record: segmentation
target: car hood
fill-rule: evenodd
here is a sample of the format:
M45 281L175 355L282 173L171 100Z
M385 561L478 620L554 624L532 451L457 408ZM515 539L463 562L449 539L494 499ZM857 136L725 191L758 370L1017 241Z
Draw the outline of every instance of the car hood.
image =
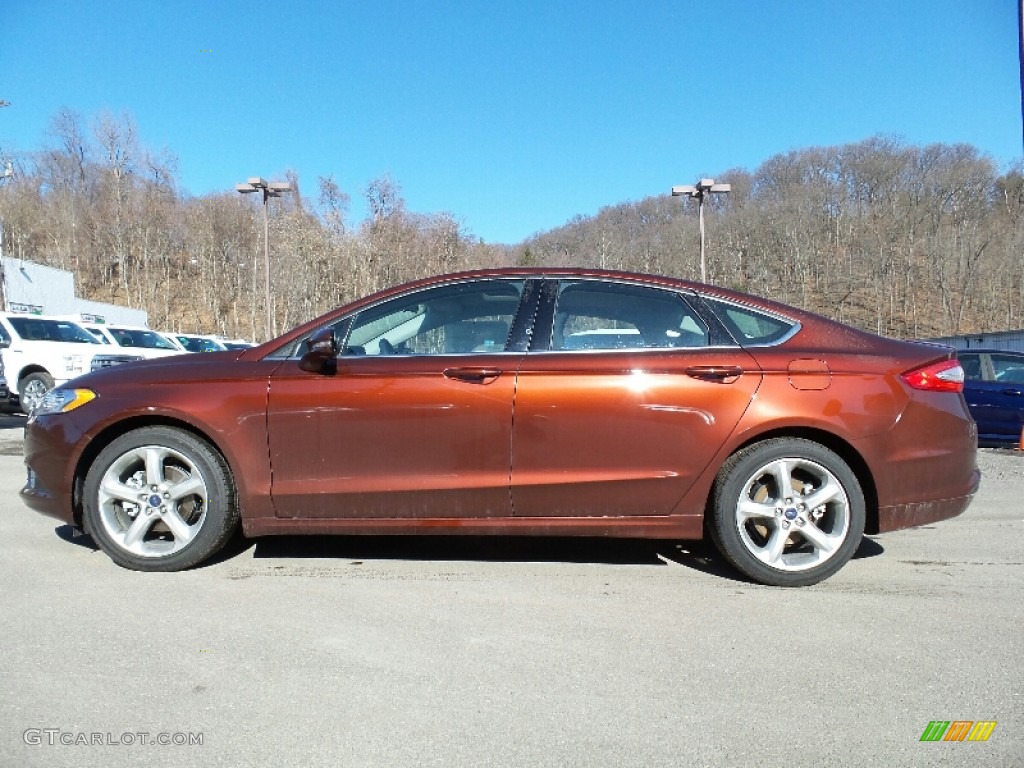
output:
M221 351L207 353L183 353L136 361L129 366L115 366L95 371L81 376L74 380L75 386L101 389L109 385L144 384L155 382L185 381L221 378L232 375L228 369L237 362L241 351Z

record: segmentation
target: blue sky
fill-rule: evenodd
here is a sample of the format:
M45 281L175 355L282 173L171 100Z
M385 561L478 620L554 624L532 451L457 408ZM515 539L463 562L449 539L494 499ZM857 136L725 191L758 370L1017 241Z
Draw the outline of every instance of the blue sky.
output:
M822 0L583 2L576 0L401 1L131 0L4 0L0 9L0 101L0 154L41 149L53 141L47 130L56 111L65 106L89 120L104 110L133 115L146 148L176 154L182 190L195 196L229 190L249 176L280 177L288 168L298 173L306 195L315 195L318 177L331 175L353 197L352 220L362 217L361 192L372 179L388 174L400 185L410 210L451 213L472 233L488 242L512 243L608 205L669 192L670 187L738 167L753 170L771 155L806 147L845 144L883 133L916 145L969 142L1005 168L1023 155L1016 4L1007 0Z

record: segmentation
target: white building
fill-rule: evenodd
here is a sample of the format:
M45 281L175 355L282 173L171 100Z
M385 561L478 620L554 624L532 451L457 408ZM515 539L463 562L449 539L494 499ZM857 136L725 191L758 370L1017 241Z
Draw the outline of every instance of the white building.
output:
M2 262L2 289L7 311L19 313L70 316L78 316L87 321L106 324L113 323L148 327L148 315L146 311L82 299L76 296L73 273L27 261L5 257Z

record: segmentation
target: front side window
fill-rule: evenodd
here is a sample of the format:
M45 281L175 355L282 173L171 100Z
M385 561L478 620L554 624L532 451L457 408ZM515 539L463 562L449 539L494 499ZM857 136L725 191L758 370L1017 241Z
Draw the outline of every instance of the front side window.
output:
M366 356L468 354L504 351L511 326L522 296L524 281L484 280L430 288L390 300L359 312L353 319L342 354Z
M1024 384L1024 356L992 353L990 357L993 370L994 380L1002 384Z
M593 350L628 350L658 348L687 348L708 346L708 328L679 295L671 291L643 286L592 281L566 281L560 285L555 311L550 349L560 351Z

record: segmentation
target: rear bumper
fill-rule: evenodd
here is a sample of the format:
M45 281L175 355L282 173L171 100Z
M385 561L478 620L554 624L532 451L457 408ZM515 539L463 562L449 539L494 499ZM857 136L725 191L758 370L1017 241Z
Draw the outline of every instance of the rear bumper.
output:
M880 508L878 512L878 532L881 533L929 524L957 516L966 510L980 485L981 471L975 468L971 476L971 489L968 494L960 497L940 500L901 504Z

